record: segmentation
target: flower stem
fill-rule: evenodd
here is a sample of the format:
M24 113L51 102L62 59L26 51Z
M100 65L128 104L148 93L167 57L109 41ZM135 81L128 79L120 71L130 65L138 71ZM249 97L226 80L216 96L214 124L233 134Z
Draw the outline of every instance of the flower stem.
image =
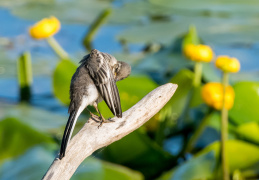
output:
M93 39L97 32L100 28L107 20L110 15L111 15L112 11L112 9L108 8L109 9L105 9L97 18L90 27L88 32L84 38L83 43L87 50L91 52L92 46L91 42L92 44Z
M201 83L202 71L202 63L200 62L195 62L194 70L194 74L193 85L195 87L199 87Z
M222 166L223 180L229 180L229 169L228 162L227 151L226 142L228 138L228 111L225 106L225 97L226 89L228 85L228 73L224 72L223 73L222 83L223 85L223 104L221 112L221 160Z
M30 52L24 52L19 58L17 62L17 70L18 80L20 87L20 101L22 101L29 102L31 97L31 86L33 79L32 70L31 57Z
M58 56L62 59L68 59L69 57L67 53L60 45L55 39L53 36L51 36L47 38L47 41L48 43Z

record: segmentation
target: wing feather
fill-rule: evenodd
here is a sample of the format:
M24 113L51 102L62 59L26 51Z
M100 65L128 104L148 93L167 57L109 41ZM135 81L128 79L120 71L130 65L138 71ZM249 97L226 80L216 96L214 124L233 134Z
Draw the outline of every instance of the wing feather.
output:
M89 70L91 72L90 75L94 82L100 94L113 114L118 117L122 117L122 112L121 108L120 99L118 88L117 88L115 79L110 66L105 58L105 57L100 56L102 57L97 58L93 58L89 57L86 66Z

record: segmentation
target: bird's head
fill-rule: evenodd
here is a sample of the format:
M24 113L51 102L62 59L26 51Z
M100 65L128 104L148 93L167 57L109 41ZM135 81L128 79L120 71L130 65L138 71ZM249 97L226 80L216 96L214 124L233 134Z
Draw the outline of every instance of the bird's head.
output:
M118 62L114 68L115 68L114 72L115 76L115 80L118 81L122 80L129 76L131 72L131 67L128 63L120 61L118 61Z

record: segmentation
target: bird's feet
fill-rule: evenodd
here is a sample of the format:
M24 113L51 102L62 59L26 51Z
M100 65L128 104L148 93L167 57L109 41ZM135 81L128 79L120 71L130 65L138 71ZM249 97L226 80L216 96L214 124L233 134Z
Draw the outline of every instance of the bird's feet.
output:
M101 122L100 123L98 127L98 130L102 125L104 123L110 123L115 121L110 119L112 118L108 118L107 120L103 118L105 117L101 116L100 119Z
M94 114L90 112L91 118L93 120L97 123L99 123L98 128L100 128L101 127L103 123L110 123L115 121L110 119L112 118L108 118L107 121L103 116L99 116Z
M101 116L100 118L99 116L94 114L90 112L91 119L98 123L102 122L100 120Z

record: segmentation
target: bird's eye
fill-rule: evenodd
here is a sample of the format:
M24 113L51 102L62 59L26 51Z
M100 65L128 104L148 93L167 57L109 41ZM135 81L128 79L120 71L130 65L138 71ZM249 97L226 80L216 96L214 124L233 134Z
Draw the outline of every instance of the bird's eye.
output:
M120 67L117 63L115 66L115 72L118 72L120 68Z

